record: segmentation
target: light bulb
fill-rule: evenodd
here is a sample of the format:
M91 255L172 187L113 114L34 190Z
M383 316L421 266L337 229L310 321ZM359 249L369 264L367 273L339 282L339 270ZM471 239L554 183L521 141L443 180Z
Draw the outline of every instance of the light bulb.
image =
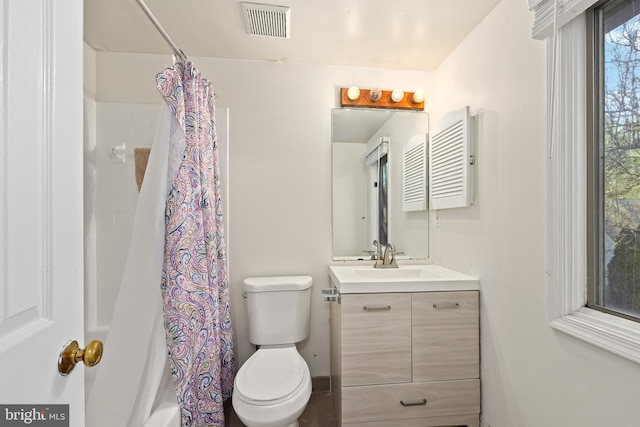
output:
M349 88L347 92L347 96L350 100L354 101L359 98L360 92L359 87L353 86Z
M370 100L374 102L378 101L381 97L381 91L379 88L375 88L370 91L369 96Z
M394 90L391 95L391 99L393 102L397 102L401 101L404 97L404 92L400 90Z
M418 104L424 102L425 98L425 94L423 90L417 90L414 94L412 99L414 103Z

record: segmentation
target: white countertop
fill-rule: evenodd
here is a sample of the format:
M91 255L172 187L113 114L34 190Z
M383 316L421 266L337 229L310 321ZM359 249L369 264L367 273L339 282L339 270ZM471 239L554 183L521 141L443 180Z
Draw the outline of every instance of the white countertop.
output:
M329 267L329 274L333 283L341 294L356 293L426 292L441 291L452 291L479 290L479 279L436 265L428 264L426 265L401 265L397 268L378 269L370 265L342 265Z

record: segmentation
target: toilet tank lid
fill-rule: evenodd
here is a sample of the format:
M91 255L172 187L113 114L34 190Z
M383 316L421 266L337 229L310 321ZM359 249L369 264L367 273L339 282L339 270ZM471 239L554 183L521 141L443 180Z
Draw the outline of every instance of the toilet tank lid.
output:
M244 279L243 286L244 291L249 292L270 292L286 290L302 290L310 288L312 285L312 277L308 276L275 276L273 277L252 277Z

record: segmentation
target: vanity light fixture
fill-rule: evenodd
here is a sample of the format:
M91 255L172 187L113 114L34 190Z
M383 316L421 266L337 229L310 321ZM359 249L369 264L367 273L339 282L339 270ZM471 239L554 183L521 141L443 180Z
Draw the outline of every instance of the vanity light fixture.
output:
M379 101L382 95L382 91L378 88L375 88L371 90L369 94L369 98L372 102L376 102Z
M415 103L423 103L425 99L425 94L423 90L418 90L413 94L412 101Z
M360 91L358 87L354 86L352 86L348 89L347 94L347 96L349 100L354 101L358 99L360 95Z
M413 92L405 92L401 90L388 91L377 88L371 89L360 89L355 86L347 88L341 88L340 93L341 107L348 107L381 108L395 109L414 110L420 111L424 110L424 91L420 90Z
M394 89L391 95L391 100L396 103L401 101L404 97L404 92L396 89L395 91Z

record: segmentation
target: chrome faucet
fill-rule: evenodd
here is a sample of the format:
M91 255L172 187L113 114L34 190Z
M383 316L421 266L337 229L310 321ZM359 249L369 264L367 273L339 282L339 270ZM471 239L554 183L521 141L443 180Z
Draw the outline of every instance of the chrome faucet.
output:
M394 255L396 251L394 245L389 243L385 246L384 255L382 256L378 256L375 265L374 263L374 268L398 268L398 264L397 264L395 259L395 255ZM374 241L378 250L377 252L379 253L381 248L377 241Z
M375 250L372 255L371 259L377 261L382 259L382 248L380 244L377 240L374 240L372 244L374 245L375 249Z

